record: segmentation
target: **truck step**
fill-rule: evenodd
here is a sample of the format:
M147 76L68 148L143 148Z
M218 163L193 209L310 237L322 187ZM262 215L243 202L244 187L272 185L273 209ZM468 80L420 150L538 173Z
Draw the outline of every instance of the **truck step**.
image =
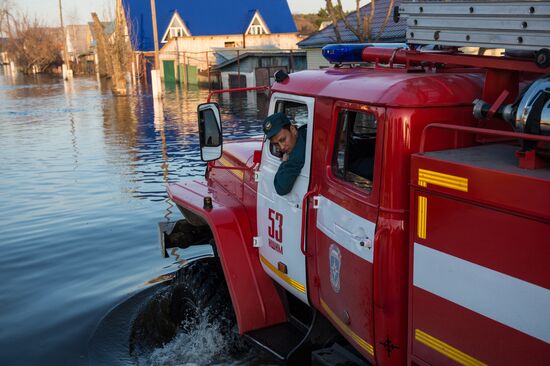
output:
M289 316L289 322L283 323L246 333L245 336L254 343L260 346L274 355L288 365L307 365L311 364L313 351L319 349L326 349L329 345L333 344L342 338L338 332L328 320L321 314L314 310L312 313L311 322L308 326L292 315Z
M290 353L301 343L305 336L307 329L305 330L300 326L287 322L245 333L246 337L253 342L271 353L281 360L285 360Z

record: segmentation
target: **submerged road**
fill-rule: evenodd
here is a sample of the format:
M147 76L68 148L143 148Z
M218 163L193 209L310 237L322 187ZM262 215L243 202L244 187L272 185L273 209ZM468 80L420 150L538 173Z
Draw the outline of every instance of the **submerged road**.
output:
M136 301L142 293L180 267L189 253L180 252L179 257L161 258L158 246L157 222L182 217L166 198L165 183L201 176L205 167L199 156L196 117L196 104L205 101L208 90L185 90L168 86L162 108L155 108L150 94L113 98L109 89L92 78L76 78L70 83L51 76L5 75L0 71L0 253L0 365L87 365L89 361L89 342L98 326L109 334L109 319L115 318L111 313L129 301ZM245 137L256 136L262 132L258 121L265 116L267 104L266 96L250 93L239 96L219 96L226 123L225 136ZM148 364L168 364L185 362L177 356L182 346L175 345L173 354L159 352L163 358L141 360ZM131 358L119 357L117 363L136 363Z

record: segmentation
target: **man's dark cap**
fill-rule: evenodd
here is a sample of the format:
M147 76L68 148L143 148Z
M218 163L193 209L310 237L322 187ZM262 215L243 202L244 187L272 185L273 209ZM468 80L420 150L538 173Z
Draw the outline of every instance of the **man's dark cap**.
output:
M267 138L270 139L274 136L285 126L291 124L291 123L287 116L283 112L279 112L271 115L266 118L263 123L263 130Z

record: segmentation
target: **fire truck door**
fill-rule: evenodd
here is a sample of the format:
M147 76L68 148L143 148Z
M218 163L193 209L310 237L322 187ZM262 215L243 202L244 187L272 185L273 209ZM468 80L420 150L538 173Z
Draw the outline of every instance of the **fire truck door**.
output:
M262 153L262 161L259 171L257 213L259 254L262 265L265 271L284 288L307 304L306 259L300 248L300 241L302 221L302 200L308 190L310 173L311 149L313 130L313 121L314 99L309 97L304 97L279 93L274 93L270 102L269 114L277 112L284 112L294 124L301 128L306 124L307 132L305 164L290 193L280 197L276 192L274 186L274 177L281 163L280 153L267 140L264 145Z
M348 339L370 362L374 362L373 299L374 238L378 214L381 159L376 157L381 156L381 144L383 132L384 109L348 103L340 105L336 103L337 119L333 125L336 131L331 150L328 154L331 169L326 171L326 175L315 199L317 210L315 243L316 247L317 271L319 278L319 300L322 311Z

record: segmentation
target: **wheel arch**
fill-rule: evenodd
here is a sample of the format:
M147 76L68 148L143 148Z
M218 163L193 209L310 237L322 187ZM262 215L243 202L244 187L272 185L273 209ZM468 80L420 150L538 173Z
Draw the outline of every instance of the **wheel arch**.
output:
M264 271L260 263L257 248L253 248L253 231L244 206L238 201L228 196L226 192L218 192L207 186L204 182L193 181L182 183L169 184L168 192L171 199L179 206L189 211L194 215L194 219L200 218L208 225L212 233L223 270L236 316L240 334L283 322L287 320L285 308L275 285L271 278ZM203 208L204 197L212 197L212 208Z

